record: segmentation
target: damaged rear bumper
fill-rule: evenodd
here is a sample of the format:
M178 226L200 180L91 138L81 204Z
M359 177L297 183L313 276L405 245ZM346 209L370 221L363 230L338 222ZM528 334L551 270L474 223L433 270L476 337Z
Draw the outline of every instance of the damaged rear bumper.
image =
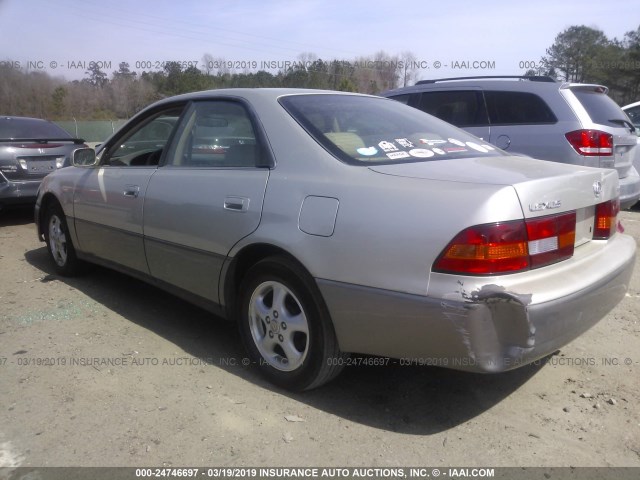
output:
M626 294L635 263L635 241L628 236L619 235L605 250L617 254L614 261L603 252L559 271L548 269L549 278L545 281L544 273L536 272L534 281L521 281L519 287L537 285L541 291L525 294L513 293L520 289L488 282L467 292L461 280L450 282L458 286L457 291L436 297L413 295L323 280L317 280L330 312L342 351L404 359L409 363L440 366L461 370L484 372L502 372L533 362L556 351L592 327L622 300ZM557 288L558 282L564 282L564 289ZM597 278L580 283L578 279ZM576 284L576 288L570 289L570 283ZM475 279L477 286L483 279Z

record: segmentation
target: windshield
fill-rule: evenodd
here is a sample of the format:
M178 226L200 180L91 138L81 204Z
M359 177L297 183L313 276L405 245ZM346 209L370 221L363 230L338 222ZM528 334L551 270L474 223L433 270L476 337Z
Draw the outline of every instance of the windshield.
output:
M307 131L321 145L338 158L347 163L360 165L402 163L485 156L507 155L494 146L430 115L392 100L367 96L319 94L284 96L279 102Z
M0 139L56 139L71 138L70 134L61 128L54 124L49 122L35 119L15 118L0 118Z

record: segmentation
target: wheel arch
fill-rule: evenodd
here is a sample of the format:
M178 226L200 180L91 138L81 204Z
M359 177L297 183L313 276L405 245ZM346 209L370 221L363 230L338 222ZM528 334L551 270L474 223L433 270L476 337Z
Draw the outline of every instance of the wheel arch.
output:
M230 262L226 271L223 271L223 287L222 296L228 319L237 320L238 300L238 294L240 285L248 270L260 261L273 256L282 256L293 262L305 272L313 280L313 276L300 260L283 248L272 244L264 243L258 243L244 246L233 258Z
M42 240L46 226L44 223L46 219L46 214L49 207L53 204L58 204L62 209L62 204L56 196L50 192L46 192L43 196L39 206L37 222L38 235Z

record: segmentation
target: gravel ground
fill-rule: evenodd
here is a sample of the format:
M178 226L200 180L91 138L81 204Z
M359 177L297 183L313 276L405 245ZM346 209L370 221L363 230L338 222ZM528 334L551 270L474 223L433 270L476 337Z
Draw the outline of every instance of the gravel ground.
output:
M337 380L318 390L298 395L281 391L265 383L252 368L243 366L244 353L234 326L148 285L100 267L80 278L68 279L54 275L43 244L37 240L30 210L0 212L0 466L400 466L640 466L640 268L636 268L627 297L602 322L544 362L500 375L477 375L429 367L348 367ZM640 211L620 214L628 234L640 239Z

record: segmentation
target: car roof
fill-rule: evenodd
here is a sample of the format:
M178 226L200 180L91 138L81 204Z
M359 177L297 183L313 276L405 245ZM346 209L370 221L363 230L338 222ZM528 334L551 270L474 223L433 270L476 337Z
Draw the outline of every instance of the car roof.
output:
M587 84L556 81L549 77L486 76L484 77L463 77L427 80L418 83L412 86L397 88L383 92L379 95L385 96L395 94L407 94L433 90L444 90L462 87L467 87L499 89L513 91L525 91L536 92L577 88L584 88L603 89L603 93L607 93L608 89L606 86L594 84Z
M276 100L281 97L291 95L322 95L326 94L359 96L380 99L380 96L369 95L350 92L314 89L290 88L224 88L186 93L165 98L149 105L136 114L135 117L144 115L149 111L165 105L169 105L178 102L186 102L196 100L202 100L227 97L231 99L236 99L241 98L253 103L264 101Z
M640 106L640 101L639 101L623 106L624 107L620 107L624 110L638 106Z
M264 99L275 99L289 95L312 94L328 94L349 95L375 97L374 96L350 92L314 89L292 88L225 88L221 89L208 90L188 93L166 98L155 103L154 105L181 100L193 100L207 98L224 96L229 97L242 97L249 100L261 98Z

